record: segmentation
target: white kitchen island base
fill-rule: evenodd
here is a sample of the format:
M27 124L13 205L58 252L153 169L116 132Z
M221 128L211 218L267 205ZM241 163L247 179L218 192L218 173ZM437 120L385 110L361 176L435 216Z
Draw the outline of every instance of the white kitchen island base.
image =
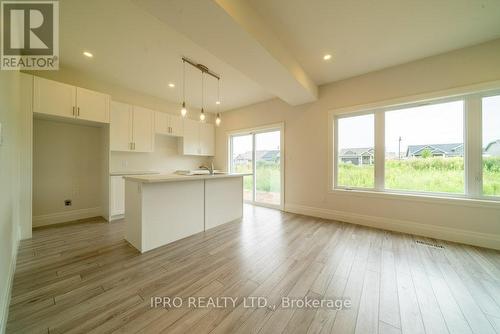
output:
M125 237L127 241L141 252L145 252L172 242L206 230L241 218L243 213L243 175L229 174L221 175L184 176L172 175L154 175L125 177L125 218L126 230Z

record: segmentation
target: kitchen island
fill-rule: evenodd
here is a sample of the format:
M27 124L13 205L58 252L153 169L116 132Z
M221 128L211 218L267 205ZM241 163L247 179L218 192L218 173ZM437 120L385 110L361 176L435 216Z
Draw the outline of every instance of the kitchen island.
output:
M243 213L243 177L247 174L238 174L192 175L188 176L172 174L164 175L125 176L125 220L126 228L125 239L133 246L141 252L145 252L189 236L241 218Z

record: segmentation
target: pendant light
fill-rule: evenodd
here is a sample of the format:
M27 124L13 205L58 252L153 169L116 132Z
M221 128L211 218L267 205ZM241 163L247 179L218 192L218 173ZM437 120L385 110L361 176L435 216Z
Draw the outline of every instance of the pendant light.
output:
M186 105L185 100L185 61L183 58L183 99L181 111L181 115L182 117L186 117L187 113Z
M205 120L204 107L204 73L202 70L201 75L202 83L201 88L202 86L201 97L201 107L200 120L203 121Z
M216 103L217 107L217 114L215 122L216 126L219 126L221 123L221 118L219 110L220 102L220 79L218 79L217 94L217 99Z

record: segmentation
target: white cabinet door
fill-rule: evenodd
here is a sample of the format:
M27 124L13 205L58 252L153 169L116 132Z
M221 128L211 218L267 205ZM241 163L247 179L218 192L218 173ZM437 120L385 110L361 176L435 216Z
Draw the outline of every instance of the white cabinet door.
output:
M125 205L125 181L122 176L111 176L111 206L110 210L111 212L111 216L120 215L124 215Z
M132 106L127 104L112 101L111 104L110 131L110 149L113 151L130 151L132 147Z
M184 133L182 143L182 154L187 155L200 155L201 153L199 145L199 122L188 119L184 119Z
M154 152L154 111L141 107L135 106L134 105L133 110L132 137L133 147L133 152Z
M168 133L169 127L169 117L166 113L160 112L155 112L155 133L160 134L170 134Z
M215 133L214 124L200 123L200 154L206 156L214 156L215 154Z
M109 95L81 88L76 88L77 114L77 118L85 120L93 121L103 123L109 123L109 102L110 100Z
M183 118L176 116L170 115L170 135L179 137L183 136Z
M34 76L34 90L33 112L63 117L74 118L76 111L76 88L70 85Z

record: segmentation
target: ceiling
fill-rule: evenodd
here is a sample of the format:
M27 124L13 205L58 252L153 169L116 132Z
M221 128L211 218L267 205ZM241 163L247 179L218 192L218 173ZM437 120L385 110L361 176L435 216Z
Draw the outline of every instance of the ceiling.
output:
M149 95L180 103L182 99L182 55L202 63L221 76L221 111L228 110L277 97L291 104L299 104L317 100L317 85L323 84L498 38L500 34L500 1L496 0L422 0L365 0L355 1L333 0L66 0L60 0L60 52L61 66L87 73L98 79ZM190 106L201 106L201 73L187 65L186 70L186 100ZM205 91L205 105L209 112L216 112L217 81L207 76ZM92 52L95 57L87 58L81 54L85 50ZM334 55L330 61L323 61L322 56L327 53ZM171 81L176 87L167 87Z
M260 14L268 26L277 33L309 75L319 85L362 74L495 39L500 37L500 0L479 0L475 1L459 0L369 0L357 1L333 0L247 0ZM321 61L324 54L332 54L332 60L328 62Z
M221 76L221 110L226 110L272 98L272 94L268 93L257 84L188 39L127 0L61 0L60 5L60 52L61 66L87 73L99 80L122 86L129 89L175 102L182 103L182 55L203 63ZM201 72L186 65L186 93L187 103L198 108L201 104ZM210 112L217 112L217 84L215 78L205 77L205 107ZM89 51L95 56L90 59L82 55L84 49ZM175 88L167 87L170 82L176 84Z

